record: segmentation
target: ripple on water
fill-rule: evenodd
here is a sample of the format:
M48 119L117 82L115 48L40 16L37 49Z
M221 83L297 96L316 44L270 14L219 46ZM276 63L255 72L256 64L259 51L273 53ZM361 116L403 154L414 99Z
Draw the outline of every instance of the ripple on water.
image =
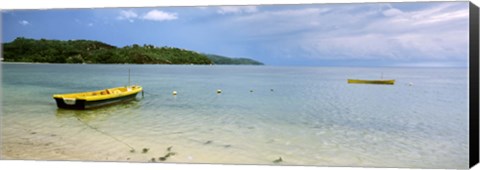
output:
M351 85L346 83L346 78L377 75L379 71L372 68L287 68L265 67L257 68L231 67L145 66L130 65L120 66L99 65L73 66L76 71L64 72L70 77L78 77L85 82L59 83L47 76L38 83L36 78L28 81L14 79L36 71L39 75L51 73L49 69L64 69L65 65L36 66L31 68L27 66L4 67L3 102L2 115L2 154L18 159L81 160L102 160L148 162L153 157L158 158L166 154L166 148L171 146L177 154L168 158L165 162L268 164L282 156L283 164L299 164L333 166L366 166L424 168L462 168L468 165L468 132L466 103L466 78L463 69L438 70L432 69L387 69L391 77L398 77L399 83L393 86ZM86 111L74 111L57 109L51 95L63 91L110 87L112 83L122 84L116 70L129 66L136 70L135 81L144 87L146 92L143 98L139 96L137 101ZM113 75L93 78L100 72ZM403 82L414 82L415 86L405 86ZM141 153L142 148L149 148L148 153ZM216 93L216 89L223 89L221 94ZM137 151L131 154L129 146ZM171 95L172 91L179 92L176 96Z

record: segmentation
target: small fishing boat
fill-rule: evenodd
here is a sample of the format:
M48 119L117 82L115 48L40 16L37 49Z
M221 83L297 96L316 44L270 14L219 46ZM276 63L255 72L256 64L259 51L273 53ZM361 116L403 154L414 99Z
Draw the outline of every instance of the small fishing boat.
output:
M351 84L375 84L390 85L394 85L395 81L396 80L369 80L353 79L348 79L348 83Z
M89 109L107 105L128 101L135 99L136 95L143 90L141 86L133 85L134 86L129 86L110 88L102 90L93 91L87 92L74 93L64 94L54 94L53 96L59 108L70 109L78 109L80 110L85 109Z

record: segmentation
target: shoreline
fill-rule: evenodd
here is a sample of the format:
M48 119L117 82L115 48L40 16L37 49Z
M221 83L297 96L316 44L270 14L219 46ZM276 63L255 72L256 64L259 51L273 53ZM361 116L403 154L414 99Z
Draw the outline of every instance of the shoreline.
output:
M238 64L147 64L125 63L51 63L29 62L9 62L1 61L0 64L36 64L40 65L43 64L48 65L46 64L53 65L150 65L173 66L227 66L250 66L267 67L290 68L348 68L357 68L380 69L469 69L468 67L464 67L460 66L456 67L455 66L447 67L423 67L401 66L345 66L341 65L337 66L307 66L285 65L260 65Z
M45 63L31 62L7 62L3 61L0 63L5 64L63 64L61 63Z
M268 66L266 65L260 65L234 64L155 64L149 63L145 64L127 63L51 63L31 62L9 62L1 61L0 63L5 64L50 64L54 65L56 64L60 65L64 64L65 65L69 64L76 65L156 65L175 66L175 65L182 66L186 66L190 65L199 66Z

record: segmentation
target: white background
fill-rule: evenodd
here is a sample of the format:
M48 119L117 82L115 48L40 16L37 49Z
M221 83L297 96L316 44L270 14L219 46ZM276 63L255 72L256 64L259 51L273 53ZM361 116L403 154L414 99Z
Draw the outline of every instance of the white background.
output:
M81 8L104 7L125 7L170 6L183 6L206 5L235 5L278 4L318 3L339 3L362 2L405 2L414 0L391 1L393 0L302 0L244 0L240 2L232 0L205 0L201 1L189 0L176 1L136 0L68 0L63 1L55 0L0 0L0 9L40 9L63 8ZM60 161L31 161L19 160L11 161L1 160L0 165L1 169L56 169L89 170L100 169L104 170L111 169L119 170L132 169L202 169L222 170L224 169L233 170L247 169L262 170L349 170L368 170L373 168L328 167L300 166L267 166L245 165L224 165L202 164L176 164L158 163L154 164L148 163L126 163L104 162L82 162ZM480 7L480 0L472 0L473 3ZM476 165L474 170L480 170L480 165ZM381 170L384 168L374 168L377 170ZM417 2L426 0L416 0ZM444 1L442 0L434 0L437 1Z

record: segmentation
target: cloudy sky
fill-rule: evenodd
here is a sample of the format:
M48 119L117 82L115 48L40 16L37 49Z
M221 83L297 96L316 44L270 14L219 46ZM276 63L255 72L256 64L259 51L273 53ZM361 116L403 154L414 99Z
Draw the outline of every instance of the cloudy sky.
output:
M18 37L56 39L64 40L77 39L97 40L120 47L133 44L152 44L156 46L168 46L182 48L204 53L217 54L232 57L247 57L263 62L268 65L293 66L425 66L433 67L450 66L467 66L468 58L468 2L429 2L425 3L379 3L345 4L245 6L176 7L144 8L65 9L45 10L18 10L2 11L2 42L9 42Z

